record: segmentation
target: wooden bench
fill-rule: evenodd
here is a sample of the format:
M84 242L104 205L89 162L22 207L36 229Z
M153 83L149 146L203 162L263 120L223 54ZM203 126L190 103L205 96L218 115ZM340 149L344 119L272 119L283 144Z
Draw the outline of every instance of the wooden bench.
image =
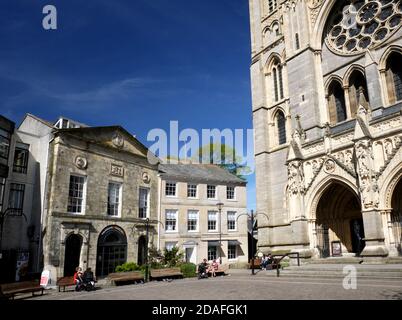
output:
M276 269L281 267L280 262L277 261L279 260L274 258L272 263L267 265L267 270L269 270ZM262 266L261 260L259 259L254 259L254 269L260 269ZM252 267L252 260L250 260L249 267L250 270Z
M71 286L75 286L74 278L73 276L70 276L66 277L62 277L57 280L56 284L58 287L58 288L59 293L62 286L63 288L63 292L65 292L65 288Z
M168 268L166 269L151 269L150 275L151 279L155 279L157 280L166 278L168 279L179 278L183 278L183 274L180 269L181 268Z
M35 292L41 291L41 295L43 295L44 288L40 285L38 281L27 281L25 282L21 282L5 284L1 284L0 287L0 296L1 296L8 299L12 297L13 301L16 294L28 293L32 293L32 296L35 296Z
M229 266L224 264L223 265L219 265L218 270L215 271L215 274L218 275L225 275L227 272L229 268ZM208 274L209 276L213 274L209 271Z
M261 267L261 259L254 259L254 269L260 269ZM249 269L251 269L253 264L252 265L253 259L250 259L249 265Z
M144 276L141 272L137 271L133 271L135 272L129 272L113 273L108 275L108 279L116 285L127 283L138 282L143 282L144 280Z

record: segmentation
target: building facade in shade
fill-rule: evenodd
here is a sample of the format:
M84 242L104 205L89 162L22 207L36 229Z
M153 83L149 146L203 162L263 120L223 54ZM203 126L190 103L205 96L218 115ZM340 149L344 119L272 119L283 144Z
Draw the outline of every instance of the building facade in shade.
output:
M402 122L401 118L402 94L402 29L402 2L394 0L342 0L334 1L312 0L250 0L252 59L251 67L253 124L255 132L257 211L269 214L269 222L260 219L258 225L258 249L263 252L284 251L298 251L306 258L337 256L387 257L401 255L402 175Z
M248 238L246 182L216 165L190 164L162 164L159 169L161 178L160 191L161 203L159 220L163 223L160 229L160 249L170 249L176 245L185 255L185 261L198 264L205 258L209 260L222 259L222 264L243 264L248 262ZM218 202L223 204L219 212Z
M1 250L3 255L1 281L9 281L23 280L33 272L39 272L41 265L41 230L40 226L41 220L41 214L44 207L44 195L47 164L47 149L51 136L53 125L32 115L27 114L21 124L14 131L9 140L8 149L9 156L7 178L3 184L2 209L4 220Z

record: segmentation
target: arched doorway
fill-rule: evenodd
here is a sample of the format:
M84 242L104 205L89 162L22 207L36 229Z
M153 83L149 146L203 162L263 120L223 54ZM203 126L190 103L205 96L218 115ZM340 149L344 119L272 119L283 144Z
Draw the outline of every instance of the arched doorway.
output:
M119 265L126 263L127 255L127 239L125 234L123 230L116 226L112 226L107 228L99 235L97 253L97 261L96 274L99 276L106 276L110 273L115 272L115 268Z
M144 265L146 261L146 241L146 237L144 236L140 236L138 240L138 265Z
M67 237L67 238L65 242L65 248L64 271L64 276L70 276L74 275L75 271L75 269L79 266L82 243L82 237L76 234L72 234Z
M397 184L393 192L391 203L392 207L391 218L394 243L400 255L402 255L402 177Z
M364 229L360 203L359 199L353 191L347 186L340 182L332 182L322 194L317 206L316 217L317 247L322 258L333 256L339 256L348 253L360 254L364 248Z

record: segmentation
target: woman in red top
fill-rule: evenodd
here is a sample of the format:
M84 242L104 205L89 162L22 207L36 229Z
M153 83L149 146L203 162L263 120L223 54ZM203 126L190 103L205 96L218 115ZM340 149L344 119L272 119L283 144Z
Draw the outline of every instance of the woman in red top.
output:
M80 286L83 282L82 275L82 270L79 266L78 268L77 266L76 271L74 275L74 282L76 285L76 291L79 291L80 287Z

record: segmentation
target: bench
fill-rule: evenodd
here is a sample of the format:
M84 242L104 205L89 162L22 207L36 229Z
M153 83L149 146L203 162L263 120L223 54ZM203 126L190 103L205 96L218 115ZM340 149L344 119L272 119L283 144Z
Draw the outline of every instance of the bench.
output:
M56 284L58 287L58 288L59 293L62 286L63 288L63 292L65 292L65 288L69 286L75 286L74 278L73 276L70 276L66 277L62 277L57 280Z
M254 259L254 269L260 269L261 267L261 259ZM250 259L249 268L250 269L252 268L253 264L253 259Z
M166 278L170 279L177 278L183 278L183 274L180 269L181 268L169 268L165 269L152 269L150 273L151 280L152 279L156 279L157 280Z
M0 296L1 296L8 299L12 297L13 301L16 294L28 293L32 293L32 296L35 296L35 292L41 291L41 295L43 295L44 288L40 285L38 281L27 281L25 282L21 282L5 284L1 284L0 287Z
M219 265L218 270L215 271L215 272L216 275L221 274L219 275L224 275L226 274L228 269L229 269L229 266L224 264L223 265ZM209 271L208 274L209 276L213 274Z
M144 280L144 276L141 272L137 271L132 271L134 272L129 272L113 273L108 275L108 279L116 285L134 282L134 283L139 282L143 282Z
M271 270L280 268L281 267L280 262L280 260L274 258L272 263L267 265L267 270ZM254 259L254 269L260 269L262 268L262 264L260 259ZM252 267L252 260L250 260L249 267L250 270Z

